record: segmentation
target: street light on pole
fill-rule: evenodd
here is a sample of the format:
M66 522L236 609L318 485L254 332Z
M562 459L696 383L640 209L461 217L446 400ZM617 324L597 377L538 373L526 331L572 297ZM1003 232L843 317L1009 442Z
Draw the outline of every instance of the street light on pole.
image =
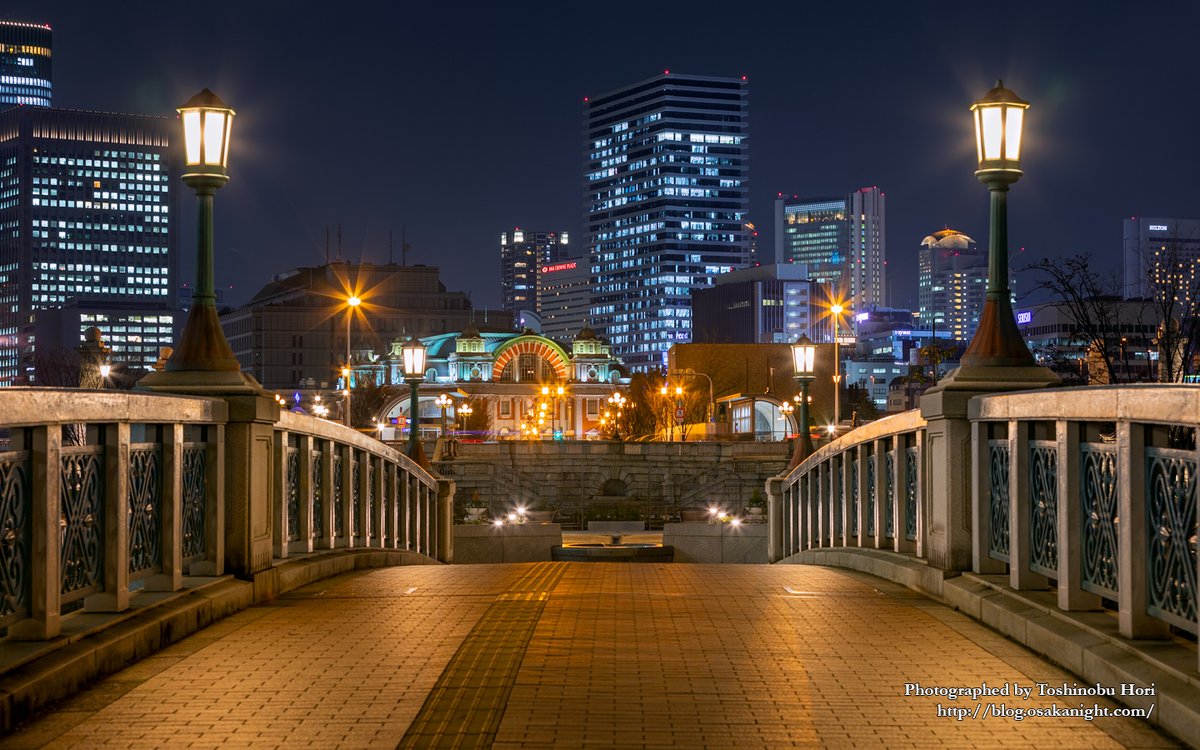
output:
M794 378L800 387L801 393L798 402L799 409L798 432L794 453L788 468L788 472L793 469L812 453L813 449L810 433L809 420L809 387L815 375L815 360L816 346L806 335L802 335L799 339L791 345L793 356Z
M418 386L424 379L426 355L426 347L414 336L401 347L405 380L411 386L408 454L410 458L422 465L428 464L422 452L419 437L419 409Z
M441 434L444 438L446 431L446 418L447 410L453 403L452 399L447 394L443 393L435 400L435 404L441 409Z
M834 370L833 378L834 384L834 417L832 423L836 427L840 422L840 384L841 380L840 365L839 330L839 320L844 308L841 303L835 303L830 307L830 311L833 316Z
M165 372L195 371L240 373L241 368L229 345L221 327L215 304L213 221L214 193L228 181L227 166L233 110L206 88L178 108L183 125L185 162L182 180L195 191L198 202L196 280L189 314L178 344L165 366Z
M465 403L460 407L458 407L457 412L461 425L460 432L464 434L466 433L466 423L473 411L472 407L469 404Z
M351 395L351 378L352 374L351 359L351 321L355 311L361 304L361 298L351 294L346 300L347 310L346 318L345 365L341 371L343 379L345 394L345 413L344 423L347 427L352 426L350 405Z

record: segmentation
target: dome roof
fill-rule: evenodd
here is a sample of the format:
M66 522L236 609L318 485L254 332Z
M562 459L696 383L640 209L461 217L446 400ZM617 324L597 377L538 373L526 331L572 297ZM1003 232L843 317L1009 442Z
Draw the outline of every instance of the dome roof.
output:
M921 247L927 247L947 250L966 249L975 242L972 238L956 230L945 228L924 238L921 243Z
M472 324L469 324L461 333L460 338L479 339L481 338L479 330Z
M598 340L598 339L595 333L589 326L585 325L575 336L573 340L579 341L580 340Z

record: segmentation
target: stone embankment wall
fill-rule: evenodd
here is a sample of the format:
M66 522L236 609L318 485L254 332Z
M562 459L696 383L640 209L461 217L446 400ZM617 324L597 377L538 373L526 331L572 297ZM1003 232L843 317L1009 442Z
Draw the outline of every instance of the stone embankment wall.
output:
M514 442L460 445L455 459L436 462L435 467L442 476L456 482L456 504L462 505L476 497L487 506L494 516L520 504L534 511L556 510L559 517L569 517L589 508L610 508L654 514L674 514L683 509L717 506L729 512L740 512L756 489L762 494L766 479L784 471L791 455L786 443L715 442L625 443L604 441Z

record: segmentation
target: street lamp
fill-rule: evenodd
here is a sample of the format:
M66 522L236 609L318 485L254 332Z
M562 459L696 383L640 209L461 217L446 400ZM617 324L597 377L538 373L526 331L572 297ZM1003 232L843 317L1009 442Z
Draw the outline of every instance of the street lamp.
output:
M793 357L794 377L801 390L799 401L798 435L793 456L788 468L789 471L797 466L812 453L813 449L810 433L809 420L809 387L815 376L815 360L816 346L806 335L802 335L799 339L791 345Z
M362 302L359 297L352 295L345 300L347 305L346 326L346 349L345 366L342 370L345 388L345 402L346 406L345 425L351 426L350 406L351 390L351 322L355 311Z
M460 432L464 434L466 433L466 423L470 415L473 411L469 404L465 403L457 409L457 413L460 419L461 427Z
M961 359L962 367L1035 366L1035 362L1017 327L1012 310L1009 283L1007 229L1007 194L1010 185L1021 177L1020 154L1024 114L1029 104L997 80L997 85L972 105L977 144L978 168L975 175L988 188L990 195L989 274L985 303L975 335Z
M426 347L414 336L401 347L405 381L410 384L411 389L410 404L410 426L408 452L408 456L419 463L425 463L419 440L419 410L418 387L424 378L426 355Z
M99 372L101 379L101 389L106 388L108 379L111 372L111 363L105 362L99 365Z
M179 341L165 367L167 372L192 371L240 372L241 368L222 330L215 304L213 222L213 199L216 191L228 181L227 167L231 127L234 111L206 88L178 108L183 123L185 160L182 180L195 191L198 201L196 281L187 320Z
M834 391L834 413L833 424L837 425L840 421L840 386L841 378L840 367L839 330L839 320L844 308L840 303L834 303L830 308L833 318L834 368L833 381L835 386Z
M446 431L446 416L448 407L452 405L453 401L447 394L443 393L435 400L435 404L441 409L441 433L444 438Z

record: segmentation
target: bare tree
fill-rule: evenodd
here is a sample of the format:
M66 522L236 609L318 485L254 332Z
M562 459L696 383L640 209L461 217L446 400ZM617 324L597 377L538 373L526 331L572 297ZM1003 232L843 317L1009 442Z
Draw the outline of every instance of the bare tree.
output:
M1177 223L1170 235L1162 240L1152 258L1143 258L1143 271L1147 276L1150 293L1149 303L1157 323L1157 334L1153 343L1157 346L1159 358L1159 382L1180 382L1195 371L1195 362L1200 348L1200 262L1194 250L1196 237L1182 237L1180 227Z
M1103 370L1109 374L1111 381L1128 380L1128 370L1115 367L1115 356L1124 350L1121 292L1121 282L1115 272L1104 273L1097 271L1090 255L1079 254L1063 259L1045 258L1022 269L1035 271L1040 276L1033 288L1049 293L1057 306L1066 312L1073 325L1073 334L1079 345L1090 351L1100 360Z

